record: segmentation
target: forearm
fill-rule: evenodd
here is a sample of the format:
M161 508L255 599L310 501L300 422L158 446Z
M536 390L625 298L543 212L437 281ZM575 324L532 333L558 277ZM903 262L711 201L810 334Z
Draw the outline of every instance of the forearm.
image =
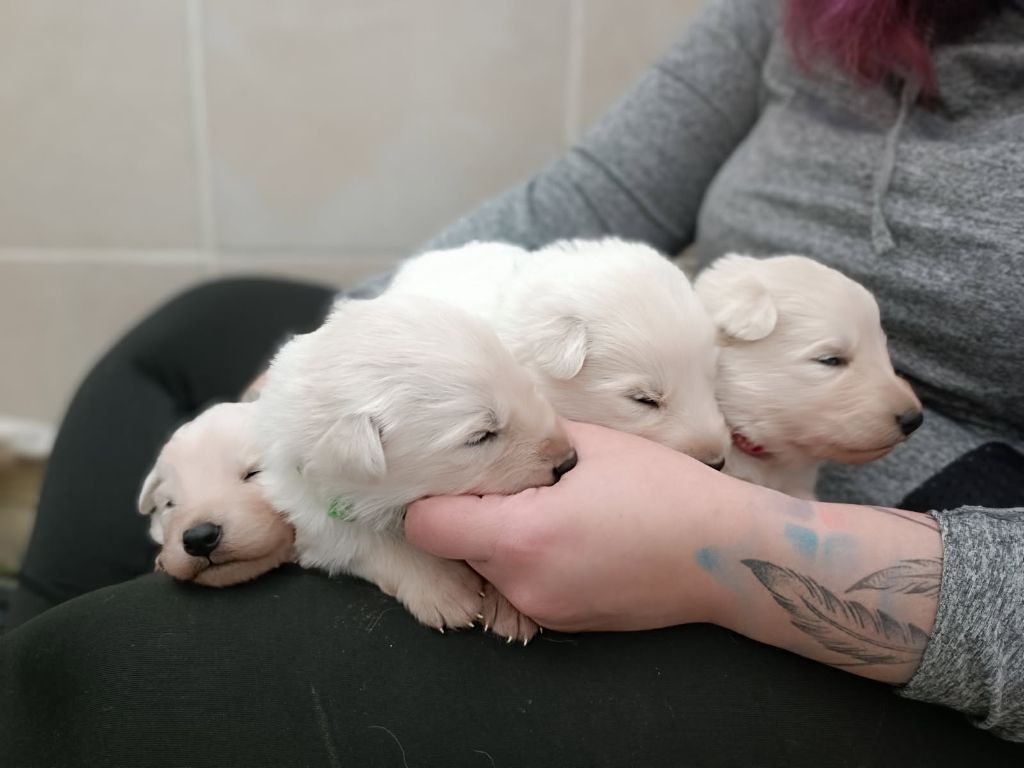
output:
M246 388L241 394L239 398L239 402L250 402L258 399L267 381L267 370L263 369L256 377Z
M752 505L734 509L718 518L704 543L691 552L700 579L707 584L712 621L752 638L869 678L896 684L906 682L918 667L935 621L942 568L942 543L937 523L927 515L882 508L803 501L777 495L766 497L768 508Z

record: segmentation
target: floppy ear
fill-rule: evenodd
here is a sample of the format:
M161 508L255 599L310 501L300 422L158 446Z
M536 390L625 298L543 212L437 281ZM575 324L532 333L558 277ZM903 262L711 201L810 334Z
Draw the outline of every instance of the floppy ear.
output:
M369 414L353 414L342 417L326 432L313 449L311 458L302 471L326 477L341 477L360 482L376 480L384 475L386 468L385 456L379 430Z
M768 287L760 278L758 272L758 260L751 257L731 254L715 262L699 276L694 286L698 296L718 328L728 336L745 341L755 341L767 337L775 328L778 318L777 308Z
M545 372L557 379L570 380L579 373L586 357L588 340L585 326L582 320L576 317L564 316L548 320L530 329L529 337L522 343L522 348L529 353L530 358Z
M138 512L143 515L148 515L153 514L156 510L156 505L154 496L156 489L162 480L162 476L158 472L158 468L155 464L146 477L143 484L138 500Z

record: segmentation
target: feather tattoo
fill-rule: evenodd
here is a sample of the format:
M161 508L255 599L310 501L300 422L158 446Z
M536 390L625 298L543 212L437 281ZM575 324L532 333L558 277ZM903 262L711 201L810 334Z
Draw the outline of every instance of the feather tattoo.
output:
M855 591L871 589L907 594L918 594L926 596L938 596L940 587L942 567L942 561L936 558L904 559L894 566L877 571L862 579L846 590L847 594Z
M903 623L881 610L873 610L854 600L844 600L815 581L790 569L781 567L765 561L746 559L741 562L748 567L781 607L790 614L792 625L814 638L827 649L851 659L854 665L879 664L899 664L919 661L929 636L913 623Z

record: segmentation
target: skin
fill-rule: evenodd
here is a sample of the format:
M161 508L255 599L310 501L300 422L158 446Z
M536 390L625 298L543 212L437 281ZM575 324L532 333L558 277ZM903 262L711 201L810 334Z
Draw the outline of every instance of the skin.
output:
M264 370L248 385L246 389L241 395L239 399L242 402L250 402L258 399L267 381L267 371Z
M641 630L694 622L713 622L757 640L860 675L893 684L906 682L916 669L935 620L941 571L941 539L936 523L928 516L897 510L800 500L729 477L674 451L638 437L590 425L571 424L571 434L580 463L556 485L509 496L436 497L413 503L406 518L406 534L412 543L438 556L465 560L541 626L563 631Z

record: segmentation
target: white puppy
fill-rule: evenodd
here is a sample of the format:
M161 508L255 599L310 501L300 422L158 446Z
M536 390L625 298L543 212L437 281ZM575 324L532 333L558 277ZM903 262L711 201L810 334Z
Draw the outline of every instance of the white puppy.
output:
M261 481L273 506L284 511L296 530L296 552L300 565L361 576L400 600L420 622L439 628L469 626L484 613L497 632L525 640L537 629L491 589L489 599L502 601L499 606L484 603L481 579L464 563L440 559L413 548L402 537L403 514L409 502L428 495L470 493L514 493L530 487L551 485L576 463L563 423L489 327L477 318L446 304L420 297L383 297L372 301L341 301L320 329L293 339L281 349L271 365L268 383L255 405L265 461Z
M138 503L140 513L151 516L150 536L163 547L155 565L175 578L210 586L227 586L252 579L292 559L293 530L268 503L257 480L262 464L253 435L254 404L226 403L213 406L177 430L165 446L143 484Z
M440 299L486 319L520 362L530 368L544 397L565 417L637 434L684 452L714 466L721 466L730 437L715 399L716 351L713 326L682 271L646 245L608 239L600 241L562 241L532 253L509 244L476 242L457 249L425 253L405 263L388 290L391 295L418 294Z
M696 281L695 288L720 330L718 397L734 438L725 469L729 474L803 498L813 498L817 469L823 459L855 464L879 459L910 435L923 421L922 407L908 383L896 375L890 360L876 302L866 288L830 268L802 256L781 256L762 260L730 254L712 264Z

